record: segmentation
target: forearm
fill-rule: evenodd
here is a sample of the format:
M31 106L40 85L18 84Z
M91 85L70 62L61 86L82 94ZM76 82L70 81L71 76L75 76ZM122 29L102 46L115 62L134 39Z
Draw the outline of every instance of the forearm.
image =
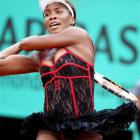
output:
M80 31L76 29L68 29L70 28L66 29L58 33L45 35L37 36L33 36L26 38L21 41L21 49L26 51L30 51L34 50L38 51L41 50L46 49L61 48L69 46L76 46L78 44L85 43L85 39L86 40L89 38L88 35Z
M11 55L17 54L18 53L22 50L21 45L22 47L22 41L23 43L25 39L26 40L32 37L34 36L32 36L30 37L28 37L23 39L19 42L13 45L12 45L9 47L0 52L0 59L3 59Z
M21 51L20 46L20 42L19 42L15 44L10 46L10 47L7 48L0 52L0 59L3 59L11 55L19 53Z
M41 40L39 38L41 37L36 35L35 35L33 36L32 36L22 39L20 44L20 48L25 51L30 51L37 50L38 51L44 49L41 47L38 48L37 46L40 46L40 42L38 45L38 40ZM39 49L36 49L37 48Z

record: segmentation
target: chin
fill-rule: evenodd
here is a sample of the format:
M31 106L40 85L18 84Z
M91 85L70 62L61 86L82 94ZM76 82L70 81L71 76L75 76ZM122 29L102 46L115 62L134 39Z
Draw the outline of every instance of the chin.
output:
M49 31L50 35L51 34L57 33L63 31L59 29L55 29L57 30Z

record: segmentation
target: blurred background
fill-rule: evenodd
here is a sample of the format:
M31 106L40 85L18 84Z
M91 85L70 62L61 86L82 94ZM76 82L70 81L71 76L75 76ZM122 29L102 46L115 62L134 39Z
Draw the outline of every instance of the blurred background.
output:
M72 1L76 8L77 14L77 26L82 27L88 31L94 43L95 49L95 71L101 73L111 79L115 81L129 90L133 89L137 80L140 79L140 0L72 0ZM18 133L19 132L21 123L24 117L34 112L42 111L43 107L44 93L40 79L40 74L27 74L25 75L20 75L0 77L0 136L4 135L8 132L10 137L19 138ZM18 0L0 0L0 51L15 43L19 41L23 38L32 35L40 35L46 33L43 24L43 18L42 13L38 5L38 0L26 0L22 1ZM122 100L117 97L106 91L97 85L95 85L95 106L96 110L100 110L106 108L114 108L121 104ZM135 123L133 123L127 132L120 132L118 138L134 140L139 140L137 128ZM24 52L22 53L28 56L28 53ZM114 140L116 138L111 138Z

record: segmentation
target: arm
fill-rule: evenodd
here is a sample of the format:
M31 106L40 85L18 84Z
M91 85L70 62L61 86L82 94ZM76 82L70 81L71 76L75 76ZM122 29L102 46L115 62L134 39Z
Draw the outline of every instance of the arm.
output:
M55 34L51 34L47 35L37 36L25 39L26 40L21 41L20 46L21 49L28 51L36 50L40 50L48 48L60 48L65 47L72 46L83 43L87 37L87 32L80 28L76 27L70 27L60 32Z
M0 52L0 59L3 59L11 55L13 55L19 53L21 51L20 44L22 42L19 42L15 44L10 46L10 47L7 48ZM27 40L25 39L29 38L27 39L35 37L38 35L33 35L35 36L31 36L23 39L21 40Z
M34 72L38 72L39 70L39 63L38 54L36 54L28 56L18 55L18 54L16 55L11 55L7 57L4 59L0 59L0 76L12 75L19 74L29 73Z
M0 59L3 59L11 55L19 53L21 50L19 46L20 46L20 42L17 43L7 48L0 52Z

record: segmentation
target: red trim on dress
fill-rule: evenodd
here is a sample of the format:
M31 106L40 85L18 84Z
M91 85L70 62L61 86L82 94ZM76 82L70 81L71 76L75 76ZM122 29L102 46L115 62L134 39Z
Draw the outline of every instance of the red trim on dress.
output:
M69 66L74 66L82 69L86 71L88 71L88 69L74 63L67 63L69 64L64 64L58 68L56 69L53 68L55 67L52 67L53 71L44 73L40 76L46 76L44 75L52 74L53 72L53 74L58 72L58 71L64 67L68 66L71 65ZM48 67L45 65L47 64L43 65L44 66ZM42 65L41 64L41 66L42 66Z
M80 79L85 78L89 79L89 76L74 76L70 77L66 76L68 77L64 76L56 76L52 78L52 79L45 83L44 87L45 87L50 83L57 78L66 79L77 79L80 78L78 79L82 78Z
M74 53L70 50L67 48L65 48L67 51L68 52L74 56L78 58L84 62L92 67L94 66L94 65L90 63L85 60L83 60L85 59L80 56Z
M52 71L48 72L42 74L41 77L45 76L49 74L53 74L55 76L53 77L52 78L52 79L45 83L44 87L46 91L46 110L48 111L49 104L48 103L48 98L47 85L52 82L57 78L66 79L68 79L70 84L70 90L72 95L72 99L74 108L74 111L77 117L79 115L77 106L75 94L73 85L72 80L73 79L84 78L88 79L89 83L90 93L92 105L92 111L94 110L93 95L92 82L90 72L90 67L94 68L93 67L94 65L86 61L80 56L76 54L75 54L71 51L70 50L65 48L66 49L66 53L65 53L59 57L55 63L52 66L45 64L42 60L40 66L45 66L49 68L52 68ZM69 65L74 66L81 69L86 71L87 72L87 76L61 76L57 75L58 70L59 71L64 67L69 66L71 66ZM63 56L67 55L65 54L70 54L77 58L78 58L82 61L87 64L87 68L84 67L74 63L67 63L60 66L59 68L55 69L55 66ZM57 82L56 83L56 89L58 89L58 91L61 87L61 83Z
M74 89L72 84L72 80L70 79L69 79L71 91L73 100L74 108L74 110L77 117L78 115L78 111L77 107L76 100L74 92Z
M78 58L84 62L92 67L94 66L94 65L86 61L80 56L76 54L69 50L70 49L65 48L67 52L61 55L57 60L57 62L56 60L52 66L50 65L45 64L46 66L51 68L57 64L55 63L59 63L58 62L64 55L69 54L70 54ZM40 62L42 63L42 61ZM41 65L42 65L43 64L41 64Z
M53 65L50 65L46 64L41 61L41 65L42 67L42 62L43 64L44 65L51 68L55 66L58 62L64 55L68 54L68 52L66 52L60 56L57 60L58 61L55 61Z
M89 75L88 73L89 78L88 76L89 81L90 91L91 100L92 104L92 111L94 111L94 107L93 98L93 93L92 82L90 74L90 69L89 65L87 65L88 69L88 71Z

